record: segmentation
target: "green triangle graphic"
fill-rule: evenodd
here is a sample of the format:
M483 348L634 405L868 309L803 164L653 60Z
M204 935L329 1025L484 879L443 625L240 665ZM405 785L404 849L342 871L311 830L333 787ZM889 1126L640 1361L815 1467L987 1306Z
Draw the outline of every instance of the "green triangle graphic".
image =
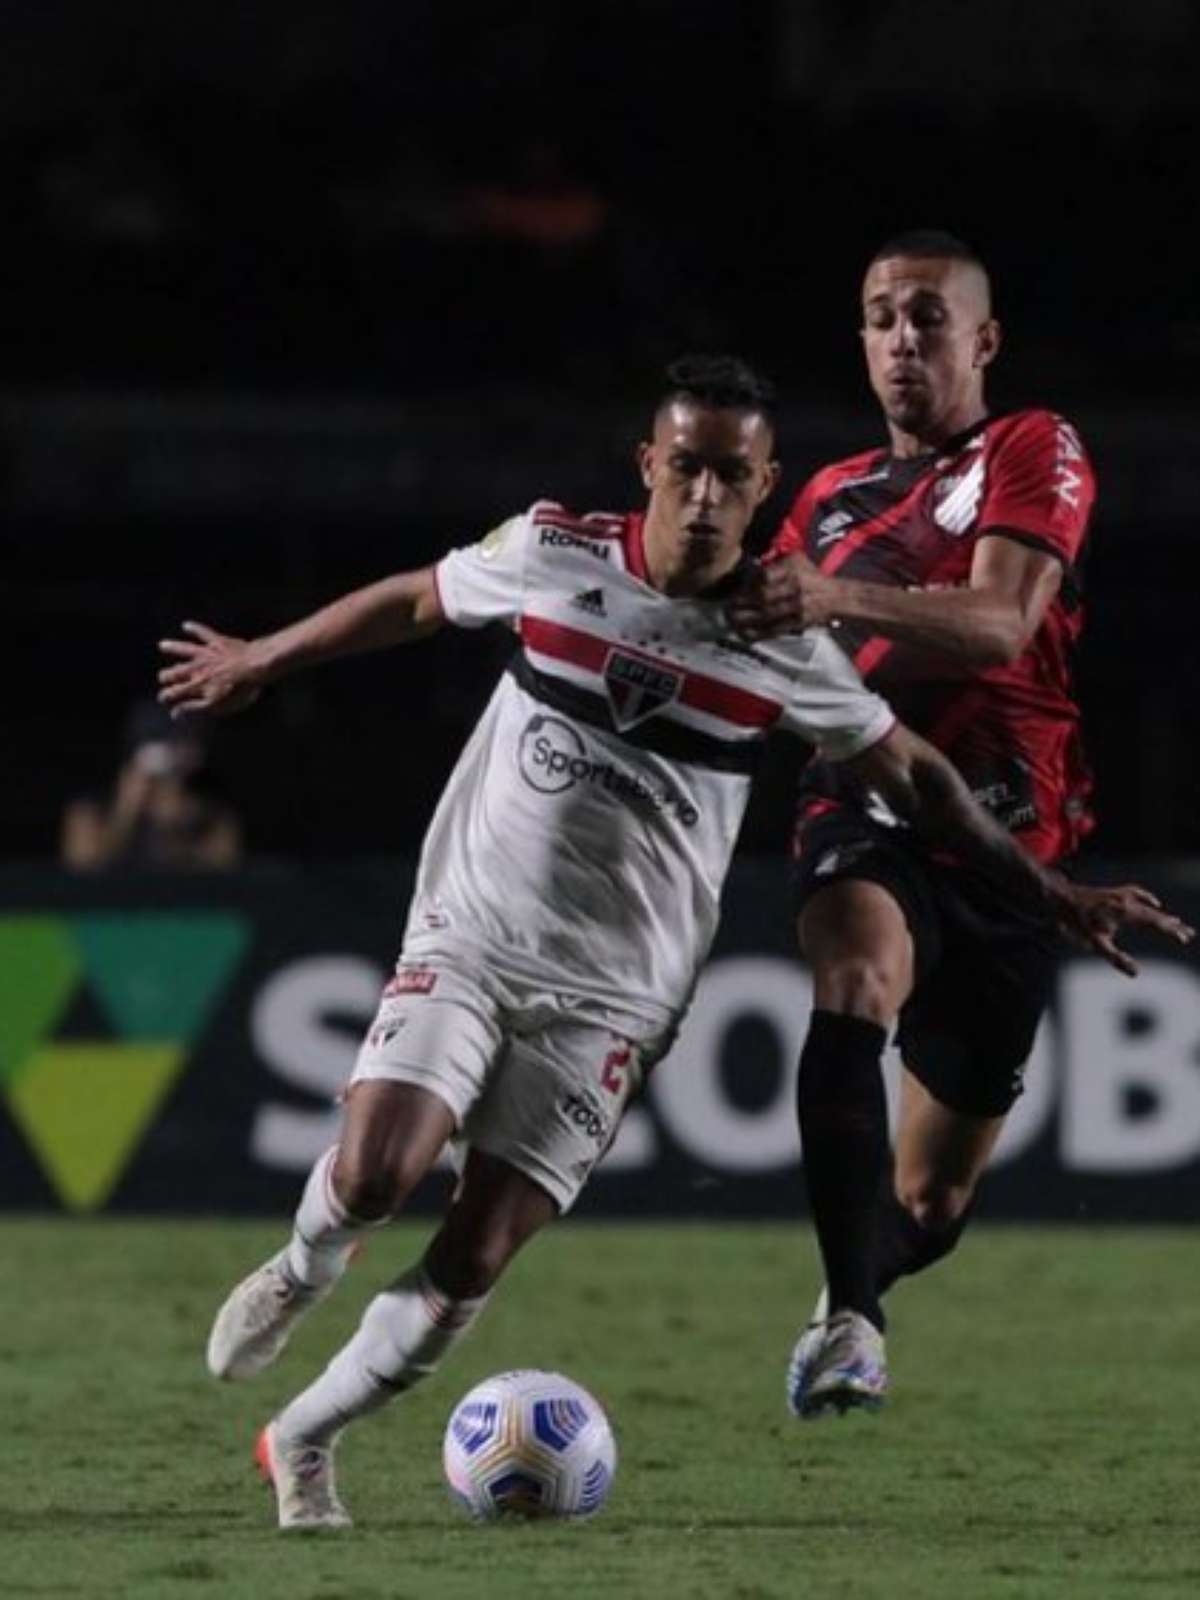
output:
M199 1031L212 1004L247 944L248 930L244 917L227 913L98 915L71 919L86 967L88 981L116 1033L126 1038L149 1041L168 1039L189 1040Z
M37 1044L55 1028L79 977L80 965L69 926L57 917L0 917L0 1082L13 1078Z
M107 1201L143 1132L158 1109L184 1061L184 1048L177 1044L82 1044L50 1045L35 1052L8 1091L8 1107L57 1190L64 1205L74 1211L94 1211Z

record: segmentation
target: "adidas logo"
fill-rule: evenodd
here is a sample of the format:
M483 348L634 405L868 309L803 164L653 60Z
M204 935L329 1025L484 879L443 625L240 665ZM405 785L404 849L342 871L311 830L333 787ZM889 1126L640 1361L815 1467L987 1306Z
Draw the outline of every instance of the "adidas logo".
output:
M598 588L581 592L574 596L571 602L572 606L593 615L603 616L607 614L602 590Z

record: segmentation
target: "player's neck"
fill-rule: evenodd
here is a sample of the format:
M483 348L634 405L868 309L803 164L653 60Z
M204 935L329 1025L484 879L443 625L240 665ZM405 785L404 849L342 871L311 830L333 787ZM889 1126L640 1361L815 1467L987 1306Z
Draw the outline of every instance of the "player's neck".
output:
M700 594L718 583L735 569L741 557L741 549L716 553L710 559L699 561L688 551L669 541L656 541L647 526L644 548L647 582L656 590L670 597L685 597Z
M892 455L898 459L909 459L933 453L943 448L950 441L971 429L988 416L987 405L980 401L956 409L917 432L909 432L888 419L887 423Z

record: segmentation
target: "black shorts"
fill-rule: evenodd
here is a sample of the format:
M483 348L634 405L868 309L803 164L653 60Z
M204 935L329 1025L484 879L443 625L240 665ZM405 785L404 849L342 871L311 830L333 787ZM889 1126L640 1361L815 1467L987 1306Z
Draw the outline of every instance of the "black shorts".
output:
M910 830L886 827L853 810L839 809L804 824L795 871L798 910L828 884L847 879L873 881L887 890L903 911L914 942L915 987L900 1012L896 1040L905 1066L940 1103L955 1111L983 1117L1004 1116L1021 1093L1023 1076L1040 1020L1050 1000L1062 944L1051 924L1017 908L966 869L940 863Z

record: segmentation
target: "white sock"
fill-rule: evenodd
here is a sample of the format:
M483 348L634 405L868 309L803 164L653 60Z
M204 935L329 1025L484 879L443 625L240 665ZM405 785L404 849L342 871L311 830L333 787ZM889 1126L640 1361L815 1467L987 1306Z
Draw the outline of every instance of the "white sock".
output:
M327 1446L347 1423L374 1411L430 1374L473 1324L489 1296L457 1300L443 1294L432 1283L421 1265L415 1266L374 1299L367 1308L356 1334L332 1360L321 1376L286 1407L277 1419L278 1433L289 1443L297 1442Z
M286 1261L287 1269L297 1282L310 1287L324 1287L336 1281L345 1269L355 1240L367 1229L383 1223L356 1218L342 1206L333 1189L332 1174L337 1151L336 1145L318 1159L311 1172L296 1213Z

